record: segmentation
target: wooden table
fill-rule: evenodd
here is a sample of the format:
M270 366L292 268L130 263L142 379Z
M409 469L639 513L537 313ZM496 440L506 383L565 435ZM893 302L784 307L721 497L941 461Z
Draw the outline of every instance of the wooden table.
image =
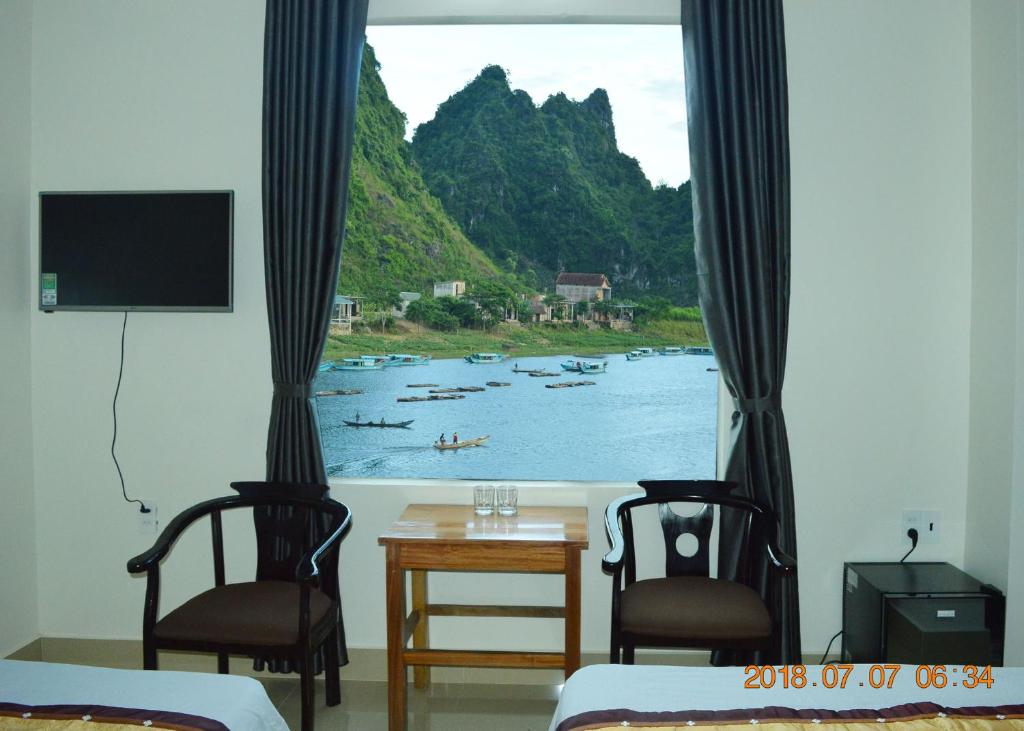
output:
M437 505L409 504L399 519L377 541L386 548L386 591L389 731L398 731L406 728L406 666L413 666L415 688L428 687L430 666L564 669L566 679L580 666L580 555L588 546L587 510L583 507L520 507L516 517L476 516L471 505ZM429 616L522 617L565 618L564 652L525 652L428 649ZM427 598L427 571L550 573L565 575L565 606L520 606L429 604ZM405 570L412 573L412 612L406 614ZM412 649L406 647L411 635Z

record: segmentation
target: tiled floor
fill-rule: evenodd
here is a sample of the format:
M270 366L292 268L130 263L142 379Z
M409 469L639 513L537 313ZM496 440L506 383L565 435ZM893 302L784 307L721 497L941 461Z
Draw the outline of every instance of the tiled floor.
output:
M409 687L409 731L547 731L557 700L558 688L550 686L499 685L469 684L459 685L434 683L429 690L421 691ZM342 681L342 704L331 708L324 706L324 682L317 681L316 728L323 731L375 731L387 729L387 688L384 682ZM300 699L297 679L261 679L270 697L293 731L300 728Z

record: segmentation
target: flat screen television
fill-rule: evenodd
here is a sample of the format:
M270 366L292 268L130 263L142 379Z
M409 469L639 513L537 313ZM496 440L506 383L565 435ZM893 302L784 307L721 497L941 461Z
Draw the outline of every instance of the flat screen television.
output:
M230 312L233 307L233 191L143 191L135 192L40 192L39 309L46 311L68 310Z

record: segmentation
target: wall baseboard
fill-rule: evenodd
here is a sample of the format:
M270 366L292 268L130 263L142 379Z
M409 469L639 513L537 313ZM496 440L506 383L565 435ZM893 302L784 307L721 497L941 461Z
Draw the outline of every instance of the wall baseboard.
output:
M11 654L8 659L29 660L128 669L142 669L142 642L138 640L105 640L74 638L42 637ZM487 668L433 668L432 681L442 683L473 684L557 685L563 682L561 671ZM386 682L386 651L381 648L349 648L349 664L341 670L342 680ZM216 672L216 657L210 654L165 651L159 654L159 669L195 672ZM701 666L708 664L708 653L698 651L638 652L638 660L645 664L685 666ZM243 657L232 657L230 663L231 674L267 678L284 676L254 671L252 661ZM607 653L582 653L582 665L607 663Z
M142 669L142 642L138 640L106 640L74 638L43 637L35 640L9 655L7 659L86 665L126 669ZM561 671L488 668L433 668L432 680L439 683L468 684L557 685L563 682ZM349 664L341 670L341 679L351 681L386 682L386 651L381 648L349 648ZM159 669L195 672L216 672L216 658L211 654L166 651L159 654ZM640 664L678 666L708 666L709 653L701 651L638 651L637 657ZM230 674L264 678L279 678L287 676L255 671L251 660L243 657L233 657L230 661ZM585 652L581 656L582 666L607 663L607 653ZM805 662L816 663L821 658L820 654L808 653Z

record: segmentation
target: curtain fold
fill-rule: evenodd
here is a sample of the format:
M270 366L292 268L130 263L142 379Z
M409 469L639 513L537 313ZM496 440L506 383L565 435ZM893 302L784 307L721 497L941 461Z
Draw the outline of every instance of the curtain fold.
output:
M796 557L795 511L788 441L781 400L787 348L790 271L790 188L786 59L782 0L681 0L691 177L699 298L707 333L734 404L725 479L738 482L746 494L769 505L779 515L781 547ZM719 577L745 580L760 591L777 622L778 645L771 650L747 654L715 652L714 664L801 663L797 576L780 579L762 555L742 556L743 526L736 512L723 510L719 557Z
M327 484L316 410L311 389L328 335L330 314L336 292L343 241L360 66L364 44L368 0L266 0L263 107L263 210L266 295L270 333L273 395L266 454L267 481ZM342 664L346 663L343 626L339 617ZM271 663L273 670L289 671L288 663Z

